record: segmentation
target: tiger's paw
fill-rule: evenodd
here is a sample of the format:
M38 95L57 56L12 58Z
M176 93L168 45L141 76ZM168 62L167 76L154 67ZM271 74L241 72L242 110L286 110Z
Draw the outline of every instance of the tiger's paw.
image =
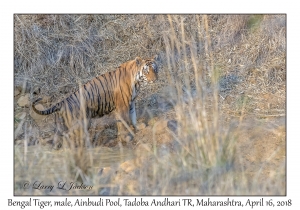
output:
M146 129L146 124L144 123L139 123L135 128L135 133L137 133L139 131L144 129L145 127Z

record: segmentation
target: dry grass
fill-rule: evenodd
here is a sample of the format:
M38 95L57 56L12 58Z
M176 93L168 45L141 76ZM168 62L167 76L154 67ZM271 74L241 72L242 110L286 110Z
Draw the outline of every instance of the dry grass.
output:
M15 195L35 194L142 195L285 195L285 163L286 55L286 17L282 15L15 15L15 87L21 87L23 92L29 92L32 100L38 96L47 96L51 103L58 101L76 89L79 83L84 83L95 76L114 69L120 64L137 56L144 58L159 54L161 59L160 66L159 81L143 90L137 102L138 120L147 124L145 129L137 133L132 144L124 145L114 141L115 137L113 126L101 124L101 119L94 122L90 134L98 133L95 138L101 146L90 148L82 147L55 151L41 143L52 133L50 117L39 123L29 117L19 120L20 113L30 113L28 108L15 106L15 126L21 134L15 137ZM75 181L94 186L92 190L35 190L22 188L24 181L39 181L57 186L58 180Z

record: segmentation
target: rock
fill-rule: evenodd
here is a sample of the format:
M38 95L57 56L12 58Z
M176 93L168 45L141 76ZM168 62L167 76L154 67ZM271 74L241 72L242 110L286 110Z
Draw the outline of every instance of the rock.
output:
M29 94L27 94L25 95L20 97L18 101L17 102L18 106L23 107L29 107L30 102L29 99Z
M175 133L177 133L178 126L178 122L175 120L169 120L167 123L167 127L172 131Z
M44 115L40 115L36 113L31 109L30 111L30 115L35 121L39 121L43 120L48 116ZM35 105L36 109L40 110L44 110L45 109L43 105L42 104L39 104Z

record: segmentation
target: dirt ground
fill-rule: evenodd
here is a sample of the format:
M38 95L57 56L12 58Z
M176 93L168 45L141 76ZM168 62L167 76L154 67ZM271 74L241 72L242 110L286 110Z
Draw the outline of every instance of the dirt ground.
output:
M239 122L240 118L233 116L228 116L229 120L223 122L235 125L239 127L239 136L236 145L237 149L236 160L236 164L243 165L245 171L248 175L253 176L257 174L257 170L262 172L258 179L264 180L268 179L279 168L285 169L286 151L285 122L285 117L274 117L260 118L248 116L243 119L242 123ZM153 143L161 151L174 151L179 146L177 141L173 137L176 125L174 127L175 118L174 111L170 109L169 114L159 115L159 111L157 115L148 113L141 109L137 110L138 116L138 122L141 128L136 134L133 140L127 142L123 142L123 147L133 150L133 154L139 144L147 145L149 148L153 148ZM100 118L92 119L92 125L89 131L94 147L98 147L119 148L119 143L117 140L115 121L112 114ZM50 116L50 119L38 125L41 131L46 130L49 124L54 123ZM51 146L53 136L43 139L39 139L46 145ZM32 146L40 142L31 142ZM21 140L16 140L16 142L21 142ZM156 111L152 109L152 113Z

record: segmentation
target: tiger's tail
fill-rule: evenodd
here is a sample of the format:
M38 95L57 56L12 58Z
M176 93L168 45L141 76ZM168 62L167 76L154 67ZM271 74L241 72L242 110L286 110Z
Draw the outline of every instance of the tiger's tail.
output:
M42 98L40 98L38 99L32 103L32 108L34 111L35 112L40 115L48 115L55 112L60 110L61 106L61 103L63 102L60 102L53 106L45 110L37 110L35 106L38 102L42 100Z

